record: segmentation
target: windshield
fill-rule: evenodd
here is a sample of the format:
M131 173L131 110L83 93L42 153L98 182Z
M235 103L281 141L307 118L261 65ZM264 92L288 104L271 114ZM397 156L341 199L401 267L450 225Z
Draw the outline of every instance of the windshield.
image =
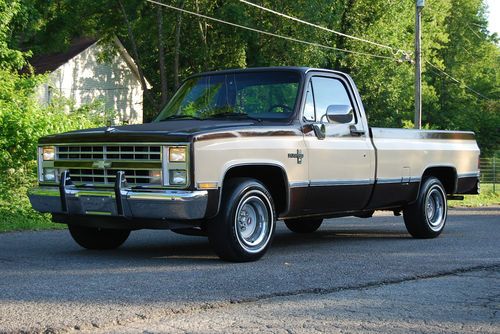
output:
M187 80L176 93L159 115L155 121L159 121L188 118L205 119L237 117L252 118L262 120L281 120L288 119L293 113L298 94L300 74L295 72L279 71L274 72L269 71L257 73L241 73L219 74L195 77Z

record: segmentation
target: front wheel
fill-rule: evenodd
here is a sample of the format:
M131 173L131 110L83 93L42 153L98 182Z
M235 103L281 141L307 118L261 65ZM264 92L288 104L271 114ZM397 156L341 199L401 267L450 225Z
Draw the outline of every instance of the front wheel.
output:
M218 216L207 224L208 235L210 244L218 256L223 260L235 262L244 262L256 260L263 256L271 244L276 224L276 216L272 197L264 185L256 180L248 178L233 178L225 183L221 208Z
M443 231L447 217L447 205L446 192L441 182L436 177L431 177L424 180L421 186L418 198L416 202L406 207L403 212L405 225L409 233L416 238L432 238L436 237Z
M85 249L104 250L115 249L122 245L126 241L130 234L130 230L109 229L105 229L72 225L68 226L71 235L76 242Z

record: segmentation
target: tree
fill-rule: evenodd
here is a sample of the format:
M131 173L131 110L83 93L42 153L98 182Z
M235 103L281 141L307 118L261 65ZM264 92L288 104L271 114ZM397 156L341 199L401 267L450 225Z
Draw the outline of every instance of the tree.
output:
M498 45L498 39L487 31L487 22L484 2L480 0L451 0L449 13L444 26L448 39L436 52L436 61L439 67L454 77L461 78L463 82L456 82L447 76L435 71L429 73L429 81L435 88L439 103L429 113L429 121L442 127L450 129L472 130L477 133L478 141L484 155L488 155L494 150L499 150L498 135L500 120L499 102L500 92L500 81L498 69L500 68L500 51ZM481 92L480 96L471 90Z
M26 54L18 50L13 49L9 44L11 37L13 20L21 10L21 5L19 1L15 0L0 0L0 69L20 69L24 64L24 57Z
M249 31L157 6L142 0L91 0L85 1L61 0L48 2L40 0L16 0L13 8L20 13L13 20L13 29L8 30L10 40L5 44L39 53L64 49L74 37L84 35L99 36L105 40L117 35L135 59L143 74L153 85L145 103L145 120L151 120L185 77L202 71L241 67L293 65L341 69L352 75L360 90L371 125L401 127L413 119L414 92L413 67L410 63L323 49ZM423 13L423 122L432 128L457 129L472 129L477 132L481 147L486 152L496 149L492 125L496 120L499 92L499 54L498 39L487 32L484 0L428 0ZM402 55L399 49L412 53L414 40L414 0L391 1L383 0L297 0L257 1L260 5L348 34L391 46L393 51L313 28L235 1L187 0L161 0L173 6L270 32L330 46L399 59ZM485 95L487 99L477 97L462 84L458 84L428 63L466 82L468 86ZM5 6L6 0L0 0Z

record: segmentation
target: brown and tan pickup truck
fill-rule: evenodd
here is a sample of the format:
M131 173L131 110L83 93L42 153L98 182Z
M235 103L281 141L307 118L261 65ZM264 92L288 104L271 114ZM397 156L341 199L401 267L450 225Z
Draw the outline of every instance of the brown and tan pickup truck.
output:
M344 73L322 69L283 67L223 71L200 74L187 79L153 123L83 130L44 137L38 142L39 186L29 193L32 206L38 211L51 213L55 222L67 224L71 235L78 244L88 249L109 249L119 247L134 229L170 229L179 233L205 235L216 253L223 259L233 261L249 261L259 259L271 244L277 221L282 219L291 231L299 233L315 232L325 218L347 216L370 217L375 210L390 210L397 214L402 212L408 232L416 238L432 238L442 233L447 217L447 198L460 198L459 194L477 194L479 190L479 151L473 132L407 130L369 127L361 100L353 80Z

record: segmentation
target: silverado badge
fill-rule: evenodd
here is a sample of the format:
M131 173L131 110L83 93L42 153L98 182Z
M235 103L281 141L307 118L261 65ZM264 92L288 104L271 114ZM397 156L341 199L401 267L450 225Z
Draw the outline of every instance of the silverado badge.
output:
M288 153L288 158L290 158L297 159L297 163L300 164L302 164L302 160L304 156L304 155L300 149L297 149L297 153Z

